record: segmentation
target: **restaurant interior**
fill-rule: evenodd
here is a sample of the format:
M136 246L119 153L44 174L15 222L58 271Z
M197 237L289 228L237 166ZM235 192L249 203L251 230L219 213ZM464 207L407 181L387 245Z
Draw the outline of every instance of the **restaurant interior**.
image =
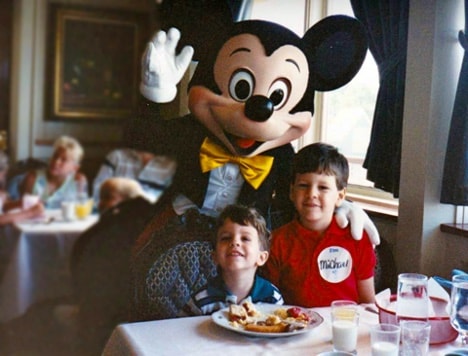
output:
M0 0L0 145L9 155L11 162L24 162L30 159L47 160L52 154L54 140L61 135L73 136L81 142L86 152L81 168L91 182L95 176L101 163L108 152L121 146L127 125L137 116L139 95L140 59L148 40L160 25L157 0ZM457 224L465 213L460 206L440 202L450 126L463 54L458 38L459 31L465 29L464 0L409 0L405 87L400 143L401 151L398 184L397 208L390 214L372 207L372 202L362 205L379 231L380 236L392 255L393 276L406 271L450 279L454 269L468 271L468 226ZM96 103L69 105L60 90L64 85L60 72L56 71L66 51L72 51L73 44L67 46L59 40L66 38L57 22L62 9L87 9L101 16L123 22L130 20L136 28L131 49L122 48L124 41L115 40L106 49L117 56L124 50L135 54L128 59L133 65L126 78L128 87L115 95L125 95L122 105L101 111L90 109ZM179 87L179 94L173 102L160 105L164 117L171 118L180 116L188 111L185 93L189 75L187 74ZM36 328L50 317L51 309L46 308L35 315L32 324ZM250 0L261 2L274 4L276 0ZM60 343L72 343L66 334ZM309 6L316 1L301 1ZM75 39L80 40L82 35L77 31ZM91 17L91 23L97 19ZM9 263L0 261L0 265ZM66 316L67 309L62 310Z

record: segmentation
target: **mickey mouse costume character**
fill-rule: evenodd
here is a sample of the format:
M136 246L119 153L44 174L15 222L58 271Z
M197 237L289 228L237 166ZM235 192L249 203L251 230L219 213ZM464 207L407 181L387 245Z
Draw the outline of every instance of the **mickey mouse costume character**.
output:
M365 57L367 45L364 29L356 19L345 16L329 16L311 27L302 38L283 26L268 21L252 20L234 22L229 11L210 12L197 22L194 13L201 14L202 6L189 1L165 1L170 5L179 4L173 18L182 33L172 26L167 32L159 30L148 44L143 57L140 91L147 100L144 111L151 132L154 152L174 157L177 162L177 170L170 188L159 201L156 216L137 242L137 249L144 245L155 229L161 231L176 214L179 220L184 220L184 214L195 211L203 216L216 217L227 204L237 203L254 206L262 212L275 228L274 217L280 215L282 224L292 217L293 209L289 199L290 164L295 153L290 142L301 137L310 126L314 109L314 92L335 90L348 83L358 71ZM165 121L159 117L158 103L170 102L177 94L177 86L193 58L199 61L188 89L189 115ZM378 231L366 214L352 203L343 205L336 213L338 224L343 227L351 221L352 236L360 240L364 228L375 245L379 243ZM222 5L220 1L205 1L205 5ZM179 41L184 45L180 52L177 48ZM184 31L189 35L184 39Z

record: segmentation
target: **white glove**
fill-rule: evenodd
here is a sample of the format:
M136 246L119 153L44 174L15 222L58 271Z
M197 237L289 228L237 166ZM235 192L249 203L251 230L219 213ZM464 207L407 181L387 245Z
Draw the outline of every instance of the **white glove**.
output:
M335 209L335 218L338 225L342 228L347 227L348 223L351 222L351 233L352 237L356 240L360 240L363 234L363 230L366 231L372 244L376 245L380 244L380 239L378 231L376 227L367 214L358 206L348 201L344 200L339 208Z
M177 45L180 38L180 32L176 28L172 28L166 33L163 31L158 31L148 43L145 51L142 57L142 74L140 86L140 91L142 95L151 101L159 103L166 103L172 101L177 94L177 85L181 80L191 61L194 51L191 46L185 46L177 57L175 51Z

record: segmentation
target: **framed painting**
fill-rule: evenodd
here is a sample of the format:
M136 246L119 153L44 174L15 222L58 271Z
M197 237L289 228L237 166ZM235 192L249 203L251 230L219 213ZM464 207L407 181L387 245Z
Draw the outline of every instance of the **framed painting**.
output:
M49 32L48 72L46 84L48 119L62 120L89 119L123 119L131 116L136 110L140 69L140 60L146 38L146 16L132 11L78 8L51 4L50 11L51 18Z

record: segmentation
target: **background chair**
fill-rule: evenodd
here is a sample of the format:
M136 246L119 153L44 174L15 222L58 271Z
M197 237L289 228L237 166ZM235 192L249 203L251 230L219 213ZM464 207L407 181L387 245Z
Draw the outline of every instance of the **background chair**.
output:
M381 243L375 248L376 260L377 258L376 265L374 271L374 282L376 294L377 293L388 288L395 292L397 287L397 279L396 266L390 244L383 238L381 238Z
M161 319L177 317L179 312L187 302L192 294L206 284L208 279L216 274L216 267L211 257L212 245L209 241L194 241L179 244L162 254L154 263L148 272L146 279L146 286L145 290L147 299L146 317L153 319Z

